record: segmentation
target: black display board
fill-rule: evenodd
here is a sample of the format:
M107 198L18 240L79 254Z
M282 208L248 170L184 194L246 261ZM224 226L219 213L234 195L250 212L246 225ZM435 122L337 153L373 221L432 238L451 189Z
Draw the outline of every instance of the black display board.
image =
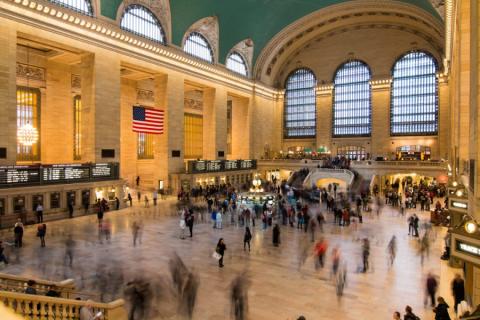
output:
M202 160L198 161L188 161L188 173L209 173L230 171L247 170L251 170L256 169L256 160Z
M84 164L69 164L47 165L17 166L0 166L0 188L16 187L21 186L32 186L46 184L61 184L105 180L115 180L119 178L119 167L118 163L107 163L101 164L88 163Z

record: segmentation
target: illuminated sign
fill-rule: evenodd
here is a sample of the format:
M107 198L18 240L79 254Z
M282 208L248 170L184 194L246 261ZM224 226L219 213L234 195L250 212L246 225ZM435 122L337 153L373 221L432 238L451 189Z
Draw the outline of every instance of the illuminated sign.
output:
M478 247L459 240L457 238L456 243L456 247L457 251L478 257L480 257L480 248Z
M119 171L118 163L109 163L101 164L87 163L85 164L66 164L44 165L20 166L0 166L0 188L16 187L21 186L31 186L43 184L49 184L70 183L100 180L113 180L118 179Z
M220 172L242 170L247 170L256 169L256 160L202 160L198 161L188 161L188 173L205 173Z
M455 208L466 209L468 208L468 204L463 202L453 201L452 200L451 206Z

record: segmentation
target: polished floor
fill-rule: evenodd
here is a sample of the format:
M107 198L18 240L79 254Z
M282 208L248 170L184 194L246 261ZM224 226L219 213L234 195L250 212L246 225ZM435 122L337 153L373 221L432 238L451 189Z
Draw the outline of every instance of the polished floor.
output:
M251 280L249 295L249 319L296 319L302 314L308 319L360 319L379 320L390 319L394 310L403 311L407 303L423 319L433 319L434 315L430 307L424 307L425 277L430 270L440 278L439 293L451 304L452 300L449 288L451 279L456 271L439 259L443 246L444 229L434 228L436 239L431 247L429 258L421 266L417 240L408 236L407 220L386 206L379 217L366 215L362 225L346 227L334 226L329 215L322 236L329 240L329 251L338 245L348 270L347 285L341 298L337 297L334 283L330 278L331 259L328 254L326 267L317 272L314 267L312 248L308 248L309 256L303 265L299 265L301 248L312 245L309 235L294 228L281 227L281 246L273 247L271 229L264 231L258 226L253 230L252 252L243 251L243 228L227 225L222 230L213 229L209 223L198 223L194 229L194 237L183 240L179 238L179 224L173 200L164 200L157 207L143 208L139 205L132 208L106 213L112 224L112 237L110 241L99 241L95 215L48 223L46 248L40 248L40 240L35 237L36 229L32 225L26 228L25 247L19 250L8 248L7 253L12 263L0 271L54 280L75 278L80 290L97 294L103 292L103 299L109 300L120 294L120 284L136 277L144 277L154 282L166 284L169 280L168 262L173 252L177 252L187 265L200 275L200 285L193 319L225 319L230 316L229 289L231 280L243 271L247 271ZM361 264L361 243L359 239L369 237L371 241L371 270L365 274L357 272ZM220 269L211 255L220 236L224 238L227 246L224 269ZM176 319L175 301L164 299L156 305L163 318ZM392 269L387 264L387 244L393 234L398 238L398 254ZM65 262L65 239L70 233L76 242L72 268ZM131 226L134 221L142 221L144 227L141 245L133 246ZM10 242L14 235L4 229L1 234L2 239ZM427 214L421 214L421 219L427 219Z

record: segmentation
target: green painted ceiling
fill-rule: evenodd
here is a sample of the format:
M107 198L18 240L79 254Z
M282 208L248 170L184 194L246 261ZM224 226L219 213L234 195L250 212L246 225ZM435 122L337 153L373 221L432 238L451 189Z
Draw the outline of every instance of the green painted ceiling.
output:
M218 17L220 37L219 42L220 46L219 50L220 62L224 62L227 54L234 45L247 38L251 38L254 43L254 62L263 48L276 34L291 23L310 13L328 6L354 0L170 0L171 10L173 43L180 46L185 32L195 22L205 17L212 16ZM101 14L112 19L116 19L117 8L123 0L101 0ZM399 0L402 2L415 5L441 19L429 0Z

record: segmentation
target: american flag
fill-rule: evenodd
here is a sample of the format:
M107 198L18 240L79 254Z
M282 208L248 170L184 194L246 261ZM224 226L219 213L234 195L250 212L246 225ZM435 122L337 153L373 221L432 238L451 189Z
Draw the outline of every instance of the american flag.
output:
M164 130L164 111L162 110L147 108L140 106L133 106L133 131L136 132L142 133L163 134Z

